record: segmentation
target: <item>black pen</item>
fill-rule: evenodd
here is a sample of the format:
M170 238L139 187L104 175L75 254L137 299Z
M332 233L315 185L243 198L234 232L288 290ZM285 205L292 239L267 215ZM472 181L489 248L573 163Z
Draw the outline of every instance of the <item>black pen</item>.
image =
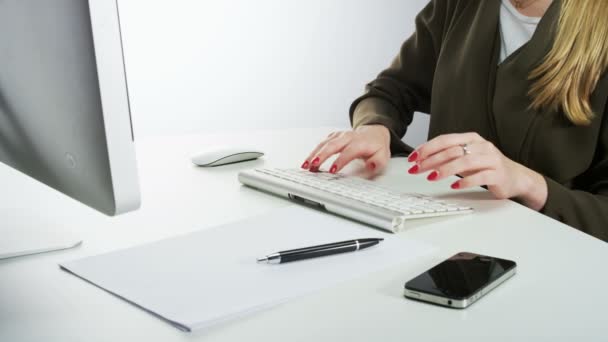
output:
M277 264L307 259L324 256L332 255L341 253L358 251L378 244L384 238L364 238L366 239L361 239L338 242L314 246L278 252L257 259L257 263L264 263Z

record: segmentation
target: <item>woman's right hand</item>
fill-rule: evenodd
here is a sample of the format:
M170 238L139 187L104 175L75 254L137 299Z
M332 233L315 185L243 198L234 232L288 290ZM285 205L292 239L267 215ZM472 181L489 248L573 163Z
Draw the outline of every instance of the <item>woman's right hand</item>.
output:
M330 173L338 173L342 168L355 159L364 159L367 169L377 172L383 170L386 166L390 158L390 132L385 126L379 125L366 125L351 131L333 132L312 151L301 167L314 172L318 172L320 167L327 159L336 154L340 154L330 168Z

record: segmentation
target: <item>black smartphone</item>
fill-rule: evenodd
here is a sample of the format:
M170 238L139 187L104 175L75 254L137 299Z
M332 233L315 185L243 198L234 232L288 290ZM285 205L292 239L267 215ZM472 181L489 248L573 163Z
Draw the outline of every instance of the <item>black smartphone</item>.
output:
M453 308L466 308L515 274L517 265L514 261L466 252L461 252L444 261L406 283L404 291L405 297Z

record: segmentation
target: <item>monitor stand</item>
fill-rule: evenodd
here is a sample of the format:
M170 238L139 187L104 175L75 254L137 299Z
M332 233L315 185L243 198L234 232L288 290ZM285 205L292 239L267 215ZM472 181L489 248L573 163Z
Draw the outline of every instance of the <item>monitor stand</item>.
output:
M75 248L82 244L82 240L79 238L70 234L47 234L31 231L15 230L13 231L2 229L2 234L0 237L0 260L30 255ZM34 233L34 235L29 234Z
M0 162L0 187L3 191L0 195L0 260L72 248L82 245L81 235L74 226L74 222L80 222L74 216L82 209L80 204L25 175L5 165Z

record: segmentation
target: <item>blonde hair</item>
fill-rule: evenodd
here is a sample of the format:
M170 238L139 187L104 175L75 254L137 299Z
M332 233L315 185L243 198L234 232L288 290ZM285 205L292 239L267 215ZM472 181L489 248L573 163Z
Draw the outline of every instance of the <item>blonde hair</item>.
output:
M608 0L562 0L561 11L555 39L553 46L541 64L532 71L529 77L533 82L528 94L532 97L532 108L537 110L546 109L555 111L562 109L569 121L576 125L589 125L594 117L590 102L590 98L601 76L608 66Z

